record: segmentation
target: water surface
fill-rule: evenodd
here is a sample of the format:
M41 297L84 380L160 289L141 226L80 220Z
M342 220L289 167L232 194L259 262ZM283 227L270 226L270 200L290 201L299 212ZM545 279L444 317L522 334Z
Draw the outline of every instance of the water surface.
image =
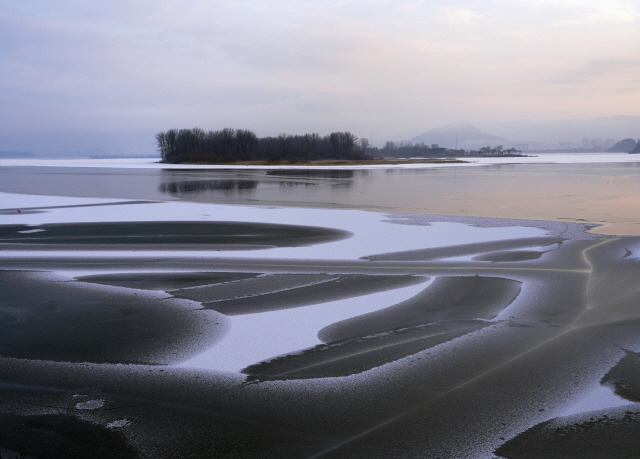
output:
M55 167L8 167L0 170L0 192L74 196L164 200L171 199L200 202L316 207L339 207L386 211L470 216L589 222L604 225L594 231L606 234L640 235L640 163L597 163L593 164L507 164L476 167L449 167L414 169L328 170L324 169L302 170L289 169L277 170L244 169L210 170L85 168Z

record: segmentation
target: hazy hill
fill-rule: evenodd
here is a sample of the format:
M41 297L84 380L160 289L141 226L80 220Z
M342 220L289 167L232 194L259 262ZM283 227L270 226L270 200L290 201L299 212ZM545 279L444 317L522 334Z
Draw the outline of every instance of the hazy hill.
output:
M450 148L474 148L478 146L491 145L497 145L506 139L481 131L471 124L467 122L459 122L450 124L432 129L421 134L411 139L411 143L423 143L427 145L437 144L441 147Z
M32 153L20 151L13 151L4 150L0 151L0 158L12 158L10 159L19 158L32 158L36 157L36 155Z
M515 141L564 142L571 142L580 143L583 138L596 138L620 140L626 138L640 138L640 116L616 116L614 117L603 117L588 119L561 120L542 122L537 122L529 120L523 120L503 122L483 123L480 127Z

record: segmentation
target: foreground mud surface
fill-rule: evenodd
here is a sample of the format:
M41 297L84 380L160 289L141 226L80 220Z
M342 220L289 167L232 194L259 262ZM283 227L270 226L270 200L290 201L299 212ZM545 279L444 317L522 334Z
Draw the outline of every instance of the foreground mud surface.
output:
M0 226L0 249L14 251L20 243L29 246L25 256L0 256L0 454L26 453L30 457L613 457L637 454L640 405L640 238L594 236L583 225L537 223L545 235L433 247L426 240L422 249L373 254L354 260L316 259L252 258L251 251L269 244L280 247L324 243L349 236L345 232L301 226L219 225L222 236L193 241L189 232L197 225L80 225L75 239L56 226ZM141 245L161 244L162 230L171 229L170 248L199 244L199 257L166 251L126 257L108 244L136 246L126 235L141 230ZM269 348L271 341L283 341L280 353L252 360L256 348ZM465 224L485 228L505 226L502 220L463 218ZM224 244L228 250L242 250L242 257L215 256ZM432 224L437 216L426 222L404 215L402 224ZM296 334L312 329L312 341L297 340ZM85 245L93 246L82 256L73 255ZM95 252L102 244L113 253Z

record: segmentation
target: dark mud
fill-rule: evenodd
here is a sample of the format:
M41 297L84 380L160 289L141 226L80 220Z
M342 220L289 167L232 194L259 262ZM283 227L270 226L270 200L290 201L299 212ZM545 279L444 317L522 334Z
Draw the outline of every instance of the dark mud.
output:
M494 452L498 457L507 458L618 458L638 457L640 450L640 437L636 434L640 428L640 407L635 406L600 411L547 421L537 425L501 446Z
M178 362L213 345L225 335L228 325L227 317L212 311L205 311L196 303L187 305L177 300L130 290L93 286L38 272L0 271L0 289L2 296L0 303L0 354L5 356L34 359L79 362L168 364Z
M258 274L245 273L203 272L160 272L140 273L134 272L132 273L120 273L79 276L75 278L78 280L84 282L139 289L170 291L177 289L181 289L213 284L218 284L256 278Z
M635 352L627 351L625 356L601 379L601 384L614 390L616 394L628 400L635 402L640 402L640 354Z
M40 443L57 452L84 448L81 438L96 438L116 456L163 457L524 457L612 457L636 454L639 412L636 405L561 417L601 383L631 401L639 400L640 244L637 238L597 237L583 233L585 226L549 224L549 237L456 246L379 255L360 260L297 260L166 256L124 257L103 255L81 258L59 254L0 255L0 448L41 457ZM429 277L434 280L423 292L408 300L379 306L377 311L333 323L319 331L320 344L247 365L242 374L177 366L185 360L224 340L229 324L264 311L304 306L422 283ZM54 245L70 249L96 245L112 231L114 246L140 247L123 242L133 227L96 230L89 242L75 245L61 233ZM216 244L234 248L238 242L229 227ZM181 247L189 244L183 231L171 243ZM468 223L491 226L491 219L468 219ZM294 237L290 243L275 230L273 237L284 244L301 242ZM17 234L41 238L46 232ZM23 246L48 247L24 242Z
M509 251L488 253L486 254L473 257L474 260L496 262L508 262L527 261L539 259L545 252L532 251L520 250L518 251Z
M466 277L443 277L436 278L433 283L419 294L403 302L381 310L335 323L319 331L318 336L325 343L334 341L367 336L394 330L430 324L443 323L454 320L494 319L496 315L515 300L521 289L521 283L510 279L478 276Z
M21 225L0 225L0 248L7 249L61 250L86 249L104 250L109 249L133 249L140 250L152 248L158 250L195 249L199 248L213 250L246 250L276 247L296 247L334 241L350 237L350 233L336 229L274 224L238 222L102 222L100 223L58 223L33 226Z
M116 457L124 459L133 459L139 457L138 453L128 444L124 435L116 430L103 427L79 419L73 416L58 414L36 416L4 415L0 414L0 445L7 449L22 453L28 452L29 456L37 458L78 459L88 458L105 459ZM10 455L2 457L15 457Z
M474 259L482 260L479 257L488 257L491 252L530 247L542 246L546 246L550 247L556 244L562 243L563 239L559 237L535 237L531 238L524 238L505 241L496 241L448 246L375 255L369 256L365 258L372 261L382 261L386 260L403 261L419 261L432 260L478 254ZM508 258L504 260L483 260L484 261L522 261L517 258L512 260ZM497 252L500 253L509 253L507 252Z
M334 340L318 346L255 364L243 369L242 373L247 374L246 382L276 380L323 378L354 375L419 352L488 326L491 323L475 320L452 320L444 323L434 324L425 324L393 329L370 335L341 340Z
M272 274L255 279L241 280L232 284L215 285L171 291L174 296L202 302L203 306L230 316L294 308L333 301L417 284L425 282L426 278L421 276L347 275L299 274Z

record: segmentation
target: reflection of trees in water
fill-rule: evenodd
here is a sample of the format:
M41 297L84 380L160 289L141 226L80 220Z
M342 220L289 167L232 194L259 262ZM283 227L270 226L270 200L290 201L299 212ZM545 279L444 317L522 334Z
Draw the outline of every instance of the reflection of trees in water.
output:
M284 181L280 182L280 187L283 188L293 186L312 186L321 185L334 187L349 188L354 185L354 178L365 178L370 175L370 171L366 170L359 170L337 169L333 170L319 169L296 169L294 170L279 170L267 171L267 176L272 176L292 178L303 178L311 180L320 179L316 181L302 182L292 182Z
M183 193L200 193L210 191L248 191L255 190L258 186L258 181L252 180L207 180L205 181L185 181L161 183L159 186L159 190L164 193L172 194Z
M294 170L253 170L240 172L236 171L211 171L205 170L199 171L163 170L164 181L157 187L161 193L176 195L201 194L209 192L217 192L225 194L254 192L259 188L278 188L283 191L296 189L318 187L333 187L348 188L354 185L354 179L360 177L365 178L371 175L371 171L363 170L311 170L298 169ZM197 175L206 174L209 180L197 180Z
M257 189L259 185L264 186L277 186L280 188L285 188L310 187L317 186L317 183L305 182L283 181L268 181L246 180L208 180L204 181L180 181L161 183L159 186L159 190L164 193L171 194L192 194L203 193L211 191L232 192L244 192L253 191Z
M367 170L359 170L337 169L333 170L321 169L297 169L295 170L280 170L268 171L267 175L275 176L296 177L311 177L335 179L348 179L357 176L368 176L371 172Z
M304 187L306 188L315 186L319 185L317 183L305 182L299 182L283 181L280 181L276 182L280 188L291 188Z

